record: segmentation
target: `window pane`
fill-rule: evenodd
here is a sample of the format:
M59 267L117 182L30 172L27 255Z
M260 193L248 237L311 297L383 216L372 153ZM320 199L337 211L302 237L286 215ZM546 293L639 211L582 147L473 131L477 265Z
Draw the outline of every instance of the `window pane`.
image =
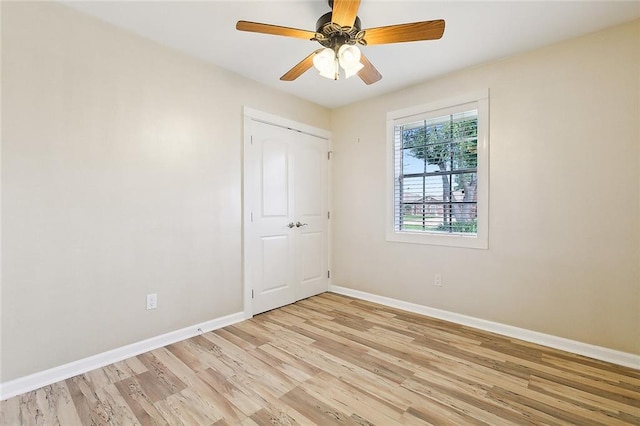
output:
M403 174L422 173L425 171L424 158L424 149L417 147L419 148L413 148L403 149L403 156L402 160L403 170Z
M443 183L447 179L446 175L444 180L442 176L427 176L425 178L424 193L425 197L423 202L429 203L430 202L440 202L444 201L443 194L443 190L444 188Z
M440 206L419 204L417 205L406 206L402 220L402 230L409 231L437 231L442 222L441 208Z
M424 145L425 141L425 134L424 129L423 122L416 122L408 125L402 126L402 148L409 148Z
M462 169L477 168L477 139L468 139L460 141L453 147L452 158L453 169L456 170Z
M476 234L477 227L477 110L472 110L456 114L419 121L398 127L397 137L403 139L396 143L396 155L401 155L402 161L396 163L396 174L401 184L397 186L399 206L396 210L396 229L407 231Z
M403 193L402 202L405 203L411 203L418 202L423 196L423 191L424 187L423 182L423 177L415 177L411 178L403 178L402 195Z

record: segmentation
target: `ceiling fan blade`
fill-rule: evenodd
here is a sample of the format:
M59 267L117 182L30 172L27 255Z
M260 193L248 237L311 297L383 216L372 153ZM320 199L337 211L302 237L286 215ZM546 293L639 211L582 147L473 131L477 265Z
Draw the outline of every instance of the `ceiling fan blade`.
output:
M333 4L332 11L331 21L343 27L353 27L357 14L360 2L360 0L333 0Z
M428 21L402 24L366 29L364 39L368 45L374 45L404 42L440 39L444 33L445 25L445 20Z
M365 56L366 55L362 54L360 61L364 66L358 73L358 75L364 83L368 85L372 84L380 80L382 76L378 71Z
M245 21L237 21L236 29L242 31L261 33L275 35L298 38L309 40L313 39L315 37L316 33L312 31L303 30L299 29L280 26L268 24Z
M285 81L293 81L299 77L313 66L313 57L323 49L320 49L313 52L292 68L279 79Z

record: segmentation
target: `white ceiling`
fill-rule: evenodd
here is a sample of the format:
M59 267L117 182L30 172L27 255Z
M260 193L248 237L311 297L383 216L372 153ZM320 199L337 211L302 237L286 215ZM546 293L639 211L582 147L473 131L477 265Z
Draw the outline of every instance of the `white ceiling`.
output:
M334 81L320 77L313 68L293 82L281 82L279 77L320 45L315 42L269 35L235 31L235 23L241 19L315 31L316 20L330 9L325 0L288 0L228 1L63 1L69 6L168 46L172 47L264 84L331 108L340 106L416 84L447 73L608 27L640 17L640 1L470 1L448 1L362 0L358 14L364 28L435 19L446 19L446 28L442 40L363 47L363 51L384 77L369 87L356 77Z

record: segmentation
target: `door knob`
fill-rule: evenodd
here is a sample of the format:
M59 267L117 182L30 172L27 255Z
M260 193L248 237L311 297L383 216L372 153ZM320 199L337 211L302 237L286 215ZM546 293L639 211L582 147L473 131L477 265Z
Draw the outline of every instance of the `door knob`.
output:
M302 223L299 221L297 222L296 222L295 226L299 228L300 227L302 227L308 225L307 223Z
M290 222L287 226L290 228L292 228L296 226L293 222Z

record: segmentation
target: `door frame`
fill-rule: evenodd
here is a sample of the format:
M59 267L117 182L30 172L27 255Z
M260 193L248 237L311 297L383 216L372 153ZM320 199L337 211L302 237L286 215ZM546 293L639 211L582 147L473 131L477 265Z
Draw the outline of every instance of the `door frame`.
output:
M244 319L253 318L252 301L252 290L247 283L248 265L245 248L249 243L246 230L251 222L251 213L247 208L251 194L247 190L246 184L247 178L247 159L245 155L248 146L251 142L250 122L255 121L288 129L321 138L327 140L328 153L327 176L327 204L328 212L332 211L332 146L331 132L326 130L244 106L243 111L243 134L242 157L242 273ZM332 261L331 256L332 250L331 219L329 217L327 231L327 261L329 272L332 268ZM328 288L332 287L332 277L328 276Z

